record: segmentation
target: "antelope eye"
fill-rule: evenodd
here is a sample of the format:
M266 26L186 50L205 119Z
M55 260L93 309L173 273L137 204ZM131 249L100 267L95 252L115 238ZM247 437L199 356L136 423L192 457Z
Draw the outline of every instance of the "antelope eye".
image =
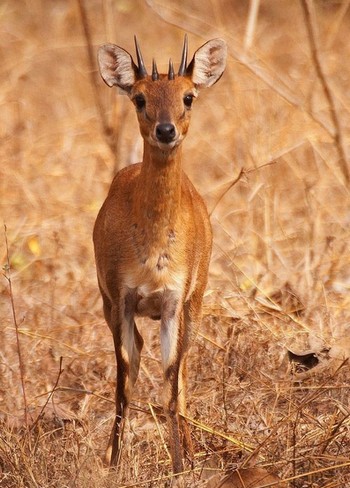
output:
M135 103L136 106L138 110L142 110L145 107L146 101L143 95L139 94L141 95L136 95L134 99Z
M191 94L187 94L189 95L185 95L183 100L186 107L190 108L192 104L194 96Z

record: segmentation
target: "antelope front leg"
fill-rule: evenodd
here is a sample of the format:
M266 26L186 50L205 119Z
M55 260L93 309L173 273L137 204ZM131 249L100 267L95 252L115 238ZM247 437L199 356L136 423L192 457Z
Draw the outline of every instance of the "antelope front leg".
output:
M128 377L127 373L128 369L128 362L124 360L118 348L118 353L116 347L117 367L117 379L115 399L115 417L106 453L106 459L110 466L118 466L121 452L121 445L125 421L128 414L129 395L127 392Z
M183 417L180 418L180 427L182 432L183 440L183 444L185 451L186 456L189 460L193 468L194 453L190 427L185 417L187 409L186 400L187 378L187 369L186 364L187 356L187 352L185 352L181 361L179 375L179 412Z
M125 421L128 415L128 409L132 388L136 381L139 369L141 351L143 344L143 340L137 329L134 319L135 300L133 295L130 294L121 299L118 307L113 307L110 316L110 325L113 335L117 365L116 398L116 407L115 418L107 450L106 456L110 461L110 466L118 466L121 452L121 445Z
M165 295L162 308L161 329L161 349L164 374L164 396L163 400L164 408L168 423L170 450L172 461L173 473L179 473L183 471L183 437L184 433L180 426L180 421L179 414L184 402L184 384L182 376L183 370L186 346L186 336L184 328L183 305L174 292L167 292Z

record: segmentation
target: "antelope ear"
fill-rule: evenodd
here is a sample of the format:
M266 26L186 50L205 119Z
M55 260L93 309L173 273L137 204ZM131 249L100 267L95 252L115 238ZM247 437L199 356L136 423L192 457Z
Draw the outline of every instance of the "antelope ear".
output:
M117 86L128 93L129 93L136 80L136 66L134 63L130 54L119 46L112 44L105 44L98 48L98 61L101 77L108 86Z
M220 78L225 70L227 54L227 47L226 42L222 39L217 38L209 41L202 46L196 51L192 60L187 70L194 84L199 88L209 87L215 84Z

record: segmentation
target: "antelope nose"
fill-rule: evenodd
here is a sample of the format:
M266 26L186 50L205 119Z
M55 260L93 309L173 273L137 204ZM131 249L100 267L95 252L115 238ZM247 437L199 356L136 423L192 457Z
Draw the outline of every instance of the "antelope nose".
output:
M161 123L163 124L158 124L156 128L156 136L158 140L159 141L163 143L169 143L173 141L176 135L175 125L168 123Z

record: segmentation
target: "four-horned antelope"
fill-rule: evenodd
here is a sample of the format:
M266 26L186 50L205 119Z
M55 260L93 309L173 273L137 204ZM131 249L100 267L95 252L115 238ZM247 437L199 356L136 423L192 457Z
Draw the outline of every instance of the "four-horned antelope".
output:
M201 319L202 300L207 280L212 241L211 227L204 202L182 169L181 144L188 130L192 104L201 89L212 85L223 75L226 59L226 43L220 39L210 40L196 51L191 62L187 66L187 38L185 38L181 62L177 75L170 60L168 74L159 74L154 60L151 75L147 73L136 38L137 66L128 52L112 43L99 47L98 58L101 76L108 86L119 86L135 104L141 134L144 140L143 161L120 171L114 179L107 197L98 215L94 230L94 243L99 287L102 294L105 318L113 335L117 364L116 413L107 453L113 466L117 464L120 452L120 442L132 390L138 375L143 340L134 321L135 316L147 316L161 321L160 330L162 364L164 373L164 408L168 423L173 471L177 473L183 471L183 448L192 453L190 431L181 414L185 413L186 358L192 329L198 326Z

